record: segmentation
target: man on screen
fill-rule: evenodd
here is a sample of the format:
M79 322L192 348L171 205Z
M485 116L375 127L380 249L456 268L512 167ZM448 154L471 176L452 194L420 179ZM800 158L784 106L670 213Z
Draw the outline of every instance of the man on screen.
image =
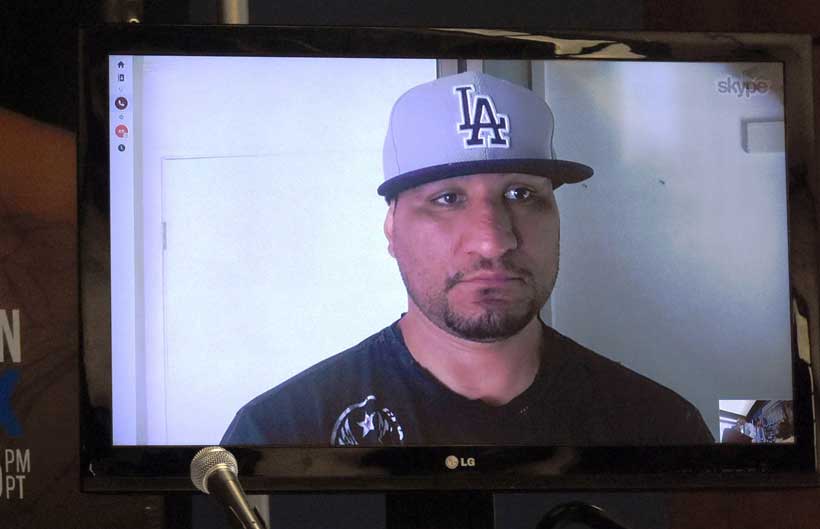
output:
M575 343L544 324L538 315L555 286L559 262L559 213L553 189L590 178L593 169L579 163L556 159L552 146L553 116L546 103L529 90L484 74L469 72L420 85L406 92L393 106L383 153L385 181L377 190L389 202L384 227L389 252L396 260L408 294L408 310L398 321L353 347L314 366L249 402L239 411L224 436L222 444L350 445L679 445L712 443L713 439L696 408L670 390Z

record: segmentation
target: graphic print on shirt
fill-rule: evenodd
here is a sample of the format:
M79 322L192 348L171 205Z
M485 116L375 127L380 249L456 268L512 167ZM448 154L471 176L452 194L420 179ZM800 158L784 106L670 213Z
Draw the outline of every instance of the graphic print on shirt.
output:
M374 395L368 395L363 401L347 406L337 419L334 425L331 437L331 446L384 445L402 445L404 440L404 432L396 416L392 411L385 407L380 408Z

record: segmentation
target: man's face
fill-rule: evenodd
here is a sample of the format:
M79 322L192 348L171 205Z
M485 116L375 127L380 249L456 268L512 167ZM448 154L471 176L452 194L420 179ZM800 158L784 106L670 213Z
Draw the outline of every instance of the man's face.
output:
M410 298L412 312L414 304L427 319L450 334L473 341L490 342L506 339L516 334L535 317L551 293L557 276L559 256L559 215L550 180L540 176L521 174L475 174L436 181L405 191L391 205L384 225L390 252L396 259Z

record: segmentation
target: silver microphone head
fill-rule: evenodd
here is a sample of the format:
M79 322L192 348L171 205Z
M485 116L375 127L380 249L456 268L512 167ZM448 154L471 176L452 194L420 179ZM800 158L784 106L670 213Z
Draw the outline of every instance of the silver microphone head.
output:
M218 446L211 446L200 449L193 458L190 465L190 470L191 480L197 489L207 494L209 493L207 486L208 479L213 472L219 469L224 469L230 471L235 477L238 473L238 466L236 458L230 452L223 448Z

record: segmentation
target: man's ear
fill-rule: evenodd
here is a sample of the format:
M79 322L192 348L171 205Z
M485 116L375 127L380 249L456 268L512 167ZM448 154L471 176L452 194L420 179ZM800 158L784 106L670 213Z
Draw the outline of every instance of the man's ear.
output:
M391 256L395 258L395 255L393 247L394 221L395 207L397 202L395 199L390 202L384 223L384 233L388 243L388 251Z

